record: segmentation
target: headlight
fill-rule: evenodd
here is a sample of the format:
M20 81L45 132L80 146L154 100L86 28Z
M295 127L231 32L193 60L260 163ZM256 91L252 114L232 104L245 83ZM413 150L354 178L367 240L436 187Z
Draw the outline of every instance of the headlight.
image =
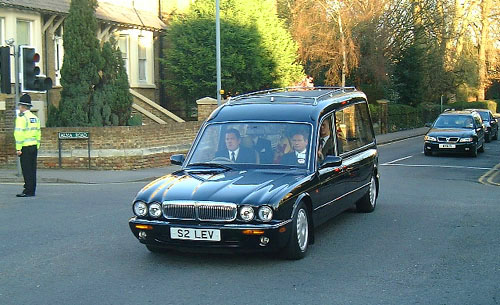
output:
M245 221L249 221L253 220L254 216L255 216L253 208L249 206L242 206L240 210L240 217Z
M272 209L268 206L263 206L259 208L258 213L259 219L264 222L268 222L272 220L273 214L273 213Z
M137 201L136 203L135 201L133 208L135 215L142 217L146 216L148 211L146 203L145 203L141 201Z
M427 136L427 134L424 138L425 141L436 141L436 138L431 136Z
M161 205L158 203L154 203L149 206L149 213L152 217L157 218L161 216Z
M461 137L460 142L472 142L473 140L473 138L469 138L471 137L467 138L462 138Z

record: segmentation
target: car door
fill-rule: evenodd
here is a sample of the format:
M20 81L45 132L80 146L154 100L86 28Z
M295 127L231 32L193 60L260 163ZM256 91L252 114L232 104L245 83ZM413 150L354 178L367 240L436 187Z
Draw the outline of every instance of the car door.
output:
M340 155L343 159L343 163L347 176L345 186L345 195L350 203L359 199L364 193L363 189L367 187L374 172L374 165L376 161L377 153L374 138L373 126L372 127L367 104L364 99L359 99L353 104L341 110L336 113L336 118L339 123L339 137L343 137L341 147L339 146Z
M485 139L485 130L484 125L480 116L476 113L473 114L473 115L475 123L475 128L478 139L477 146L478 148L484 145Z
M342 165L335 167L321 168L322 162L328 155L339 156L335 148L337 140L335 135L333 122L334 116L331 114L324 117L318 128L315 146L316 148L316 170L318 177L318 184L314 190L310 194L313 201L314 219L315 224L319 224L327 220L342 211L346 204L346 200L344 195L347 182L348 175L345 170L347 166ZM328 140L325 140L323 146L320 139L325 138L325 131L328 136ZM324 151L325 155L321 156Z

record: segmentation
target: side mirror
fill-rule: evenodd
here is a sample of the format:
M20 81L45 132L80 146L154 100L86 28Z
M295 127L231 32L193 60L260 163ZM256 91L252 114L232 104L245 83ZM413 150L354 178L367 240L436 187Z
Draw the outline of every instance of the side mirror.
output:
M175 154L177 155L172 155L170 158L171 164L177 165L181 165L183 164L185 160L185 156L182 154Z
M427 122L427 124L426 122L424 126L427 127L432 127L432 123Z
M327 155L322 164L321 163L320 169L334 167L340 166L342 163L342 157L338 156Z

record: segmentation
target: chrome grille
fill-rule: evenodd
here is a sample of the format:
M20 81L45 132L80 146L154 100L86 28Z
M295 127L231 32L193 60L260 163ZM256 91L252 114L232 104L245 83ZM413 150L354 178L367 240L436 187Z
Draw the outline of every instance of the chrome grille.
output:
M228 222L236 219L237 211L237 205L233 203L210 202L206 201L202 202L187 202L167 201L162 203L163 210L163 214L166 219L187 220L214 221L223 221Z
M438 142L441 142L454 143L458 142L459 138L460 137L438 137Z

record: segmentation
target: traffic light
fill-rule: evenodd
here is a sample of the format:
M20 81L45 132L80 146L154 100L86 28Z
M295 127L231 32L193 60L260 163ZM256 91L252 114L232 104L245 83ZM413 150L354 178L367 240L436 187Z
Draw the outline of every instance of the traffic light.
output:
M44 91L48 90L52 88L52 80L44 75L40 75L40 68L36 65L40 60L40 55L35 52L35 48L27 46L20 46L20 54L21 76L21 92L37 92Z
M11 94L11 81L10 58L10 47L6 46L2 47L0 47L0 78L1 76L0 83L0 92L2 93Z

